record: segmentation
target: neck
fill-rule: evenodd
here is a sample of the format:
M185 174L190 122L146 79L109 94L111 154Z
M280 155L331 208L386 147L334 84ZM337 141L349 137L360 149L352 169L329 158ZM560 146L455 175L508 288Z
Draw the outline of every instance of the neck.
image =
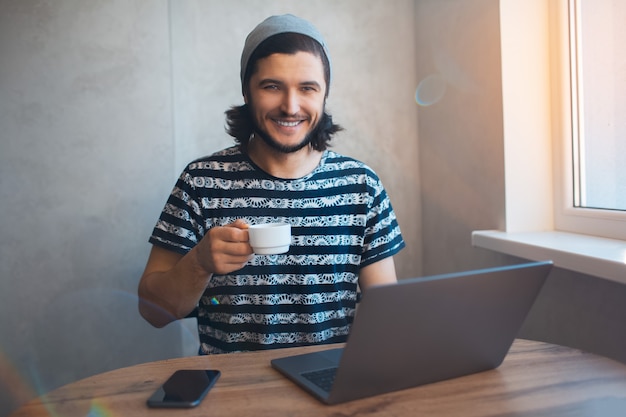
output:
M260 138L253 136L249 142L247 148L247 152L252 161L267 173L275 177L285 179L295 179L303 177L312 172L318 165L322 156L322 152L314 150L309 145L293 153L286 153L280 152L270 147Z

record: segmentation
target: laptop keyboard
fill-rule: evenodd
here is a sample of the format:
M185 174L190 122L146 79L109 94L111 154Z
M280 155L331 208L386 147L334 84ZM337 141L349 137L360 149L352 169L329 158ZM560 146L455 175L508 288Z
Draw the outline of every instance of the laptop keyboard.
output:
M336 367L332 368L329 368L313 371L302 373L302 376L316 385L326 392L330 392L334 381L337 369Z

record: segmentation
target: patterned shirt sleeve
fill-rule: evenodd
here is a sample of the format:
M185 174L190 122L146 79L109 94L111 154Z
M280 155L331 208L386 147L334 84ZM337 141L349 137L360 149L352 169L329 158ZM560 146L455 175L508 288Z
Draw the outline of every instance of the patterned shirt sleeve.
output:
M367 219L366 235L364 241L361 268L369 265L399 252L405 245L391 202L380 180L374 172L370 170L368 177L368 188L372 196L371 203Z
M203 220L199 202L194 198L195 194L194 180L186 168L180 176L166 203L150 238L150 243L181 254L186 254L201 240L205 233Z

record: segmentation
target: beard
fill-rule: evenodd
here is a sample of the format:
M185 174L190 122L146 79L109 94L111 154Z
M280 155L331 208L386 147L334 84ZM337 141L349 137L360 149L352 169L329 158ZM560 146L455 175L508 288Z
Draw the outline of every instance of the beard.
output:
M284 145L280 143L273 137L267 132L263 130L255 124L255 135L259 136L270 148L280 153L287 154L296 152L302 149L310 144L312 140L312 134L315 130L315 129L311 132L307 133L305 137L299 143L292 145Z
M318 136L322 130L320 121L319 119L313 127L298 144L290 145L284 145L277 141L273 136L263 129L261 127L253 116L250 116L254 134L262 139L266 145L277 152L285 154L294 153L310 145L314 138ZM254 104L249 103L250 114L253 114ZM324 115L324 109L320 114Z

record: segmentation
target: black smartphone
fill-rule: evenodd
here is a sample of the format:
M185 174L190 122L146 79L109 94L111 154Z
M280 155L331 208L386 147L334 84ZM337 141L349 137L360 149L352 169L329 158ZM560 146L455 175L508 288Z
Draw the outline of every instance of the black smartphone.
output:
M221 375L220 371L216 370L178 370L172 374L162 386L154 392L147 401L148 407L187 408L194 407L198 405Z

